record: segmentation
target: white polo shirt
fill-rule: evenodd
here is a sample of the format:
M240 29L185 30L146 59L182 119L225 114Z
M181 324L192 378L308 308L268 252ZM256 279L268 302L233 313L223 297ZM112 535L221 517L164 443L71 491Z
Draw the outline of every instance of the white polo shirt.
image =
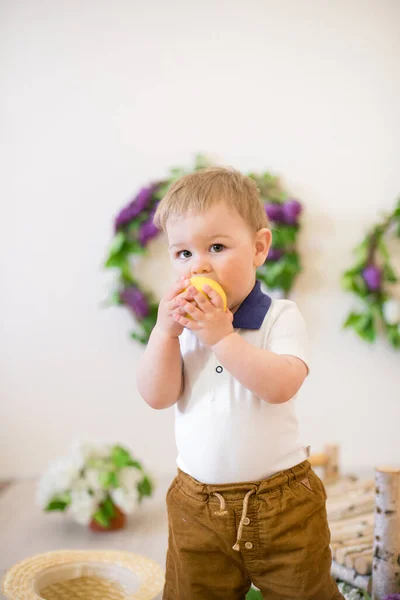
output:
M179 468L201 482L211 484L255 481L267 478L282 470L293 467L308 458L306 449L300 442L295 407L296 396L283 404L271 404L257 396L238 382L218 361L212 351L200 342L195 333L185 329L180 337L180 346L183 359L184 391L175 406L175 431L178 453L177 464ZM291 301L271 298L262 292L258 281L252 291L235 313L233 324L236 332L252 345L270 350L275 353L295 356L308 363L306 330L304 321L295 303Z

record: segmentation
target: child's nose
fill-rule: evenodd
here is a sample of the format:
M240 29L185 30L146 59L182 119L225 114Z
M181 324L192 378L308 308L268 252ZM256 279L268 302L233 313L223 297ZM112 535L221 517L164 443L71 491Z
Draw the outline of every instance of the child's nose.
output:
M192 268L191 269L192 275L198 275L206 273L210 273L211 269L211 267L208 261L204 259L200 258L192 264Z

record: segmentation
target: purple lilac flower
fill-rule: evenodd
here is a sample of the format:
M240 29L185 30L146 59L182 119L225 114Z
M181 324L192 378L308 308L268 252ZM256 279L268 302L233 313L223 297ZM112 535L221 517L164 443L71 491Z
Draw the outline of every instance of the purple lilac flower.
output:
M302 211L302 207L299 201L292 199L288 199L283 205L283 219L286 224L297 225L298 218Z
M283 250L275 248L270 248L267 258L267 261L270 262L275 262L279 260L282 256L284 254Z
M148 242L159 234L159 229L154 225L153 221L154 217L159 201L153 206L151 211L147 220L141 224L139 229L138 236L139 242L141 246L146 246Z
M376 291L380 289L381 283L381 272L377 266L370 264L362 271L362 275L365 282L369 291Z
M384 597L383 600L400 600L400 594L391 594Z
M138 319L142 319L146 317L149 313L149 305L146 296L135 286L131 286L126 288L120 293L120 297L121 301L131 309L135 314Z
M283 221L283 208L281 204L277 203L270 203L265 206L265 210L267 215L270 220L274 222L278 222L278 223Z
M148 242L159 234L159 230L153 222L153 219L148 219L140 225L138 235L138 239L141 246L146 246Z
M115 220L115 230L117 230L131 221L139 215L148 205L151 200L153 194L160 184L156 183L145 187L143 187L132 201L120 211Z

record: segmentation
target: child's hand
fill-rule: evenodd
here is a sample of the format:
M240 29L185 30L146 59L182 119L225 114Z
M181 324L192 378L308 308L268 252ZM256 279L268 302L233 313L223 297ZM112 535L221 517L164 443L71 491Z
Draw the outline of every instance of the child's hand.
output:
M156 325L157 329L170 337L177 337L182 333L184 326L178 323L173 317L174 313L179 310L178 298L184 298L190 301L194 296L187 291L189 290L184 291L190 284L190 280L184 277L182 277L179 281L175 282L162 298L159 304L157 320Z
M233 325L233 315L230 310L223 311L223 302L219 294L208 285L204 285L203 289L209 298L192 286L187 289L188 294L193 297L195 302L190 302L183 296L177 297L177 302L179 309L173 313L173 318L180 326L185 327L195 332L196 334L203 343L210 347L217 343L225 337L234 332ZM189 314L191 319L184 315Z

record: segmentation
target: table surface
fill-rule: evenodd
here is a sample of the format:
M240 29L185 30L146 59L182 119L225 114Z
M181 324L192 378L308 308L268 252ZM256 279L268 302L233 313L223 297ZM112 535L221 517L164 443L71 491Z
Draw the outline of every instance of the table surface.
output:
M8 568L22 560L38 553L63 549L96 549L128 551L145 556L154 560L164 569L168 535L167 516L165 502L165 495L173 476L164 476L157 481L154 494L151 498L145 499L135 514L129 517L127 527L120 531L101 533L94 532L72 521L65 513L43 513L35 503L35 480L27 480L12 482L0 495L0 580ZM161 600L161 594L154 599ZM5 598L1 593L0 585L0 598Z

